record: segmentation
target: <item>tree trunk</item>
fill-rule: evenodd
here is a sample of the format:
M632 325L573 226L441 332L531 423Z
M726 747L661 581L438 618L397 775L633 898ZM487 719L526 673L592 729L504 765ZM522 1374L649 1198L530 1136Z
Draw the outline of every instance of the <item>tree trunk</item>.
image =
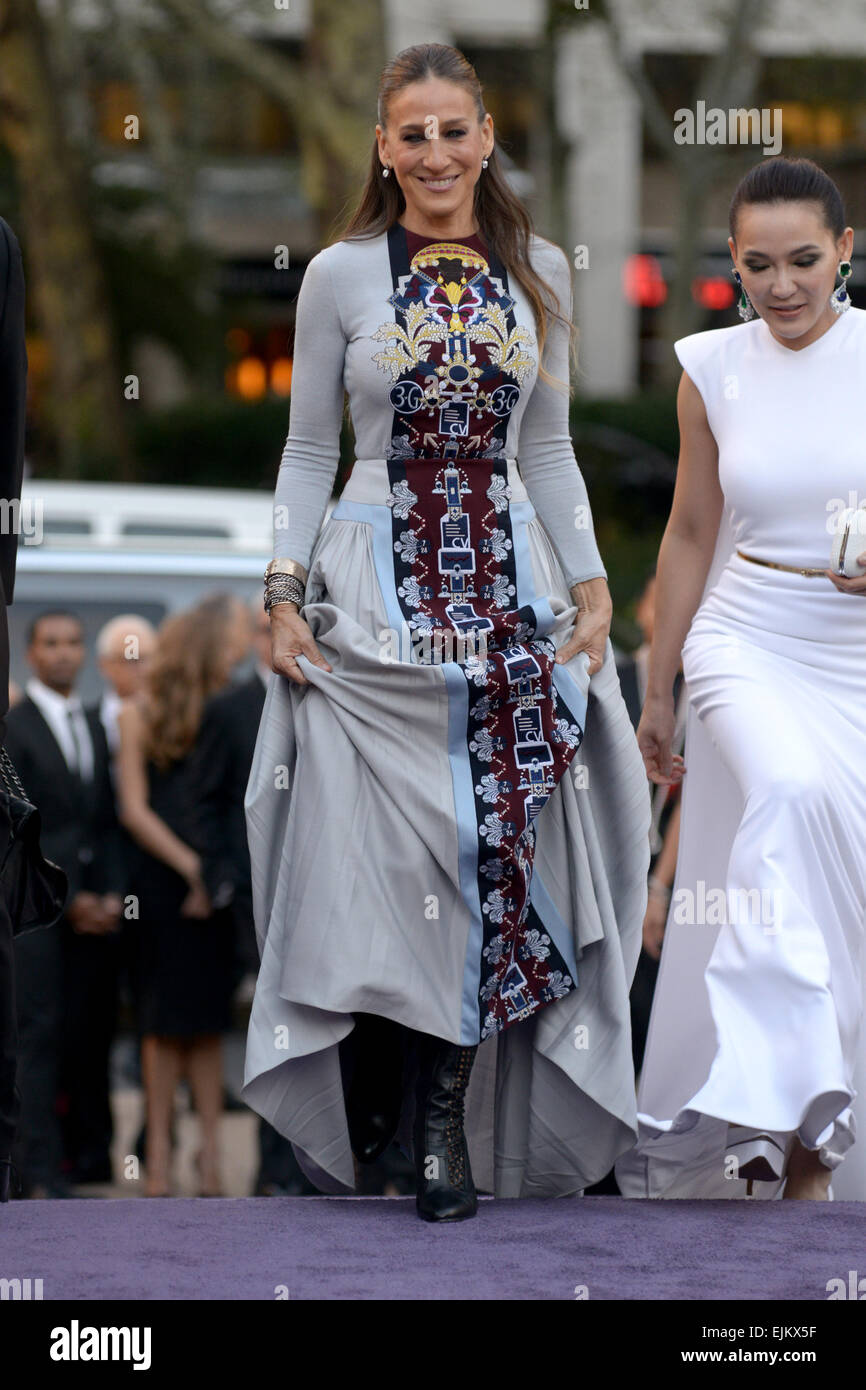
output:
M678 195L675 228L676 254L676 269L671 285L671 292L663 311L661 337L667 342L672 342L700 328L703 311L692 295L692 286L697 274L702 251L701 240L707 196L717 171L718 159L699 155L675 161L674 167L678 177ZM676 386L681 370L674 354L667 353L661 372L662 381L669 387Z
M367 170L376 121L376 92L385 57L383 0L311 0L311 16L302 64L287 59L237 29L229 20L212 12L203 0L160 0L162 7L182 23L202 49L219 62L227 64L284 103L297 129L301 152L304 192L315 218L317 244L326 243L337 232L360 193Z
M358 198L367 173L376 120L376 96L380 74L386 60L382 0L355 0L348 6L341 0L313 0L306 56L308 102L300 130L306 195L315 212L319 242L325 243L338 232Z
M672 163L678 182L679 203L675 225L676 245L676 270L663 319L662 338L672 342L696 329L701 314L690 293L701 253L701 232L708 193L715 179L728 171L716 146L675 147L672 140L672 121L643 66L643 56L631 48L617 8L606 5L601 9L622 69L631 82L639 98L646 127L661 155ZM723 17L726 43L706 57L692 95L691 110L700 97L708 106L726 109L750 105L760 77L763 61L753 46L753 34L767 12L767 0L732 0ZM681 371L673 353L666 354L660 373L663 384L673 388Z
M110 462L116 476L127 480L132 474L128 426L124 408L122 367L118 360L107 293L91 231L86 177L77 152L66 137L42 14L33 0L0 0L0 136L14 156L20 186L30 295L49 349L53 386L49 425L57 445L60 475L79 478L83 467L83 445Z

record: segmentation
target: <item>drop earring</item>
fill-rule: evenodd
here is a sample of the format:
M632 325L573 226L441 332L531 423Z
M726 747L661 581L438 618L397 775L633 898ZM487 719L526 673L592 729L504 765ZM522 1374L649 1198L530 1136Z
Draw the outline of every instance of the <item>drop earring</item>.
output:
M740 318L744 321L748 321L754 318L756 312L743 286L740 274L736 267L732 267L732 274L740 290L740 295L737 306Z
M482 169L487 169L489 161L486 157L482 159L481 165Z
M850 306L851 302L847 292L846 283L852 272L852 264L848 261L841 261L838 267L838 273L842 278L842 282L831 295L829 300L830 306L837 315L846 311Z
M382 176L386 178L390 175L390 168L387 166L383 166L382 171Z

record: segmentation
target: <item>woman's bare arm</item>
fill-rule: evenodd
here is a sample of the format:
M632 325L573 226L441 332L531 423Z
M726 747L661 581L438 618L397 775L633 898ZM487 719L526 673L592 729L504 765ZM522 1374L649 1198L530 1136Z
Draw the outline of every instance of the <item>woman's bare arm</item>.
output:
M677 397L680 443L678 469L672 508L659 551L656 576L655 599L656 620L649 661L646 704L662 701L673 703L673 683L680 664L683 644L700 600L712 560L723 504L718 472L718 448L708 422L703 399L690 377L683 371Z
M200 858L185 842L180 839L150 807L146 762L143 749L143 723L140 711L135 701L131 699L122 703L118 719L120 742L117 761L118 779L118 816L121 822L144 849L173 868L191 885L200 881Z

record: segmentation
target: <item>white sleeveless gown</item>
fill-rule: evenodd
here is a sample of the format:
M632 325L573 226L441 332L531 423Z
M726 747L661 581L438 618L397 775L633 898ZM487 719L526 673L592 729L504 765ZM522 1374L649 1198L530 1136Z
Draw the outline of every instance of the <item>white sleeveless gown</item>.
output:
M624 1196L743 1197L747 1184L733 1175L731 1126L772 1135L784 1153L795 1134L834 1171L833 1197L866 1199L863 1008L866 919L866 596L839 593L827 577L809 577L756 565L736 555L736 550L789 565L828 567L834 518L843 506L866 503L866 439L860 410L866 385L866 312L852 307L815 342L797 352L778 343L763 320L688 336L675 344L679 360L702 394L718 449L725 504L712 567L682 652L689 698L681 833L676 876L638 1096L639 1142L615 1167ZM783 1180L755 1182L753 1195L770 1199L781 1194ZM861 1145L853 1148L860 1111Z

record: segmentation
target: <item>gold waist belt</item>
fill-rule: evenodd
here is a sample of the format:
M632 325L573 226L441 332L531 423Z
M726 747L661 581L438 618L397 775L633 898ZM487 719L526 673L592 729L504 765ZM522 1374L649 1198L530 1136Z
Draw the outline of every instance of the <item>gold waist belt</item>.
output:
M796 573L807 576L826 576L826 569L814 567L795 567L759 558L745 553L738 549L736 553L745 559L754 563L777 569Z

